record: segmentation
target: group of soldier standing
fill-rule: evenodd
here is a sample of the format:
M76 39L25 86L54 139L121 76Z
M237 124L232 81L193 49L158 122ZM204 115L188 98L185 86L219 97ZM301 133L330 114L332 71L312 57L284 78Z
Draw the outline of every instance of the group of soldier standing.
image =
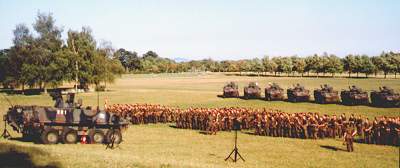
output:
M129 120L134 124L159 123L175 122L177 128L201 130L211 134L215 134L219 131L232 131L234 119L241 123L241 129L250 130L254 130L255 135L278 137L284 137L308 139L339 138L344 138L347 144L352 144L355 135L360 137L361 141L368 144L399 145L400 137L400 117L377 117L372 120L351 114L348 118L345 114L337 115L322 115L318 113L287 113L279 110L263 109L257 109L233 107L229 108L195 108L181 109L158 105L144 104L116 104L106 108L111 112L115 113Z

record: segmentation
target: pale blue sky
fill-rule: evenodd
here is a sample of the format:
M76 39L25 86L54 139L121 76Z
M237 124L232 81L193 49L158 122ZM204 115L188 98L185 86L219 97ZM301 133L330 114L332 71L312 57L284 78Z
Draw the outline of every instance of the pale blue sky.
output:
M64 39L66 30L72 29L76 30L83 26L92 27L96 40L110 40L115 48L123 48L136 51L141 54L149 50L156 51L160 56L172 58L181 57L192 59L210 58L217 59L235 59L261 57L265 55L277 56L282 55L296 55L305 56L326 51L341 56L352 53L375 55L388 50L400 52L400 0L279 0L274 1L266 0L257 1L247 0L168 0L158 1L152 0L112 1L78 0L58 1L50 0L20 1L12 1L0 0L0 48L9 48L12 43L12 31L17 23L25 23L32 28L37 11L53 13L57 24L64 27Z

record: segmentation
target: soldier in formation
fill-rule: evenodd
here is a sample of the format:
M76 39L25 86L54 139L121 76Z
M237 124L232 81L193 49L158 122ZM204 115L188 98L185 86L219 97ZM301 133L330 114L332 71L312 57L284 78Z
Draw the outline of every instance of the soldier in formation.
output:
M283 137L309 139L338 138L346 137L348 129L354 130L356 136L361 139L364 143L388 145L399 145L400 137L400 117L377 117L372 120L351 114L348 118L345 114L338 115L322 115L318 113L286 113L280 110L266 109L257 109L233 107L227 108L193 108L183 109L167 107L168 106L145 104L115 104L107 107L107 110L116 114L129 120L134 124L160 123L175 122L177 128L200 130L214 135L219 131L231 131L233 128L233 122L235 118L241 123L241 129L248 130L254 130L254 134L262 136Z

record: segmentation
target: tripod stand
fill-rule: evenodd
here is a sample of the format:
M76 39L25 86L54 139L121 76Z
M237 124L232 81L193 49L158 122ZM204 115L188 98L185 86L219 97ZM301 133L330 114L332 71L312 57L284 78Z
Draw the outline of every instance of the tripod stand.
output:
M4 130L1 136L2 138L7 139L11 137L11 135L8 131L7 128L7 124L5 120L4 121Z
M115 149L113 148L117 147L119 146L114 146L115 142L115 135L114 134L115 130L113 127L111 131L113 132L110 134L110 143L109 141L106 147L106 149Z
M240 160L241 158L244 162L246 160L244 159L243 158L240 154L237 147L237 131L235 128L235 146L234 148L227 158L225 158L225 162L226 161L230 158L234 161L232 162L236 162L238 160L238 156L237 158L238 155ZM234 154L234 158L231 158L231 155Z

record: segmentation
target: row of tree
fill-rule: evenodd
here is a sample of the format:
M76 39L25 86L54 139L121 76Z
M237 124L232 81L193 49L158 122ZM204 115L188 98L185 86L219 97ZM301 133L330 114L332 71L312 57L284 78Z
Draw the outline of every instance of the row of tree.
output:
M68 30L66 41L62 39L62 28L56 26L55 21L51 14L38 13L35 23L33 25L34 33L24 24L17 25L14 31L13 46L8 49L0 50L0 82L3 86L12 88L21 87L23 91L26 85L31 88L39 88L46 92L46 88L59 86L65 81L70 82L75 81L77 86L86 88L92 84L97 86L102 83L113 82L116 76L125 73L170 73L207 71L218 72L253 72L260 74L268 72L275 75L287 74L287 76L298 74L302 76L312 73L321 74L329 74L333 76L338 73L358 74L362 73L367 77L372 74L384 73L385 78L388 73L400 73L400 53L384 52L380 55L371 57L364 55L350 55L340 58L332 54L313 55L306 57L293 56L289 57L269 57L231 61L233 60L216 61L211 59L197 60L185 62L179 62L166 58L159 57L157 53L149 51L140 56L135 52L122 49L115 51L109 42L97 43L93 36L90 28L84 27L79 31Z
M376 75L379 73L383 73L386 79L387 74L392 73L396 76L400 71L400 53L388 52L384 52L379 56L375 56L371 57L366 55L348 55L344 58L340 58L336 55L324 53L321 55L314 55L306 57L290 56L292 57L272 57L266 56L261 59L257 58L232 61L233 60L215 61L211 59L196 60L178 63L170 59L158 57L157 53L150 51L140 56L135 52L128 51L121 48L114 53L114 58L119 60L127 72L140 73L166 73L187 72L200 71L223 72L239 72L240 74L243 72L254 72L259 74L268 72L278 76L284 73L288 76L293 75L296 73L302 76L306 75L309 76L310 72L323 75L330 74L333 76L339 73L348 73L349 77L353 74L357 74L357 78L361 72L363 74L367 77L372 74Z
M34 33L24 24L17 25L14 31L13 46L9 48L0 51L0 82L6 87L14 88L20 86L24 90L25 86L32 88L39 88L46 92L48 87L56 87L60 85L65 81L76 81L78 86L86 87L92 84L98 85L102 82L112 82L116 75L122 74L124 71L120 61L113 59L113 52L111 47L106 43L98 45L92 34L90 28L84 27L79 31L69 30L66 42L62 38L62 28L55 26L55 20L51 14L38 13L35 23L33 25Z

